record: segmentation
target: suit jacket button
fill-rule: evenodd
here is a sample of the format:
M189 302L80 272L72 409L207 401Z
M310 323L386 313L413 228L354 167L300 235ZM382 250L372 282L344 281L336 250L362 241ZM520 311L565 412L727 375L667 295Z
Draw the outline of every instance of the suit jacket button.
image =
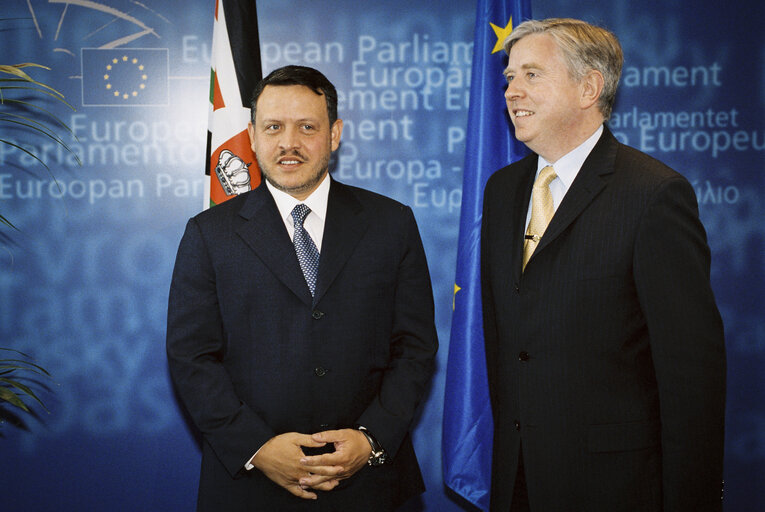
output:
M314 310L312 313L312 318L316 320L321 319L324 315L324 313L318 310Z
M521 425L519 421L517 420L515 420L514 423L516 430L519 431L521 430Z
M514 283L514 289L516 293L520 293L520 288L518 282Z
M315 375L319 377L321 377L325 376L328 370L322 367L316 367L314 370Z
M529 360L530 357L527 351L521 351L518 356L518 358L519 360L524 362Z

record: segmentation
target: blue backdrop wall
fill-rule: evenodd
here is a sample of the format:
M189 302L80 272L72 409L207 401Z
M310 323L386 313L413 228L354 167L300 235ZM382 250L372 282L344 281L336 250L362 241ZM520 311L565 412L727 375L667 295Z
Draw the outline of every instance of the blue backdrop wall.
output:
M164 351L166 300L175 253L186 219L201 210L213 8L213 0L101 0L5 0L0 18L0 63L37 62L51 67L33 74L64 92L76 112L50 101L50 109L72 127L75 137L65 138L83 165L50 141L0 124L0 135L37 151L52 174L16 148L0 144L0 212L20 228L0 230L0 345L27 352L53 373L42 396L49 411L25 418L26 429L0 424L0 481L4 482L0 508L11 511L138 510L187 511L194 507L200 455L196 438L172 392ZM685 174L696 188L713 255L712 280L726 328L729 368L726 452L726 510L746 512L765 508L765 228L764 224L765 58L762 2L664 1L532 0L534 17L573 16L608 26L620 37L627 57L612 128L621 139L653 155ZM334 176L341 181L383 192L413 207L422 232L434 283L440 346L437 371L414 436L429 491L411 509L467 511L445 492L441 479L440 442L442 404L456 252L475 3L447 1L277 0L257 2L264 73L287 63L312 65L324 71L341 91L340 111L347 125ZM103 78L106 61L128 55L122 71L144 64L147 77L139 95L101 96L105 79L131 93L138 85Z

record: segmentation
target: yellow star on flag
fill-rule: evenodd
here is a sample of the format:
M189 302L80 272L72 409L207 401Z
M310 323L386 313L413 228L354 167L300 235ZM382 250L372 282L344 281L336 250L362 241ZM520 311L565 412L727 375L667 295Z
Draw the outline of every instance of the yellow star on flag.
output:
M510 17L506 26L502 28L490 22L490 24L494 32L498 39L492 51L492 55L493 54L503 49L503 44L505 39L509 36L512 31L512 17Z

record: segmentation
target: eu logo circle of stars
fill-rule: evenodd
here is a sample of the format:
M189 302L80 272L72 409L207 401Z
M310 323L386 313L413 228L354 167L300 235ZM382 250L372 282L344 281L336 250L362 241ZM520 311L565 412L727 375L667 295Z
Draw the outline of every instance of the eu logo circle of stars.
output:
M106 72L103 78L106 83L105 88L112 92L113 96L125 100L137 97L146 87L146 82L148 78L144 65L139 63L138 59L134 57L132 58L124 55L120 58L113 58L110 63L106 65ZM127 86L121 90L117 89L115 81Z

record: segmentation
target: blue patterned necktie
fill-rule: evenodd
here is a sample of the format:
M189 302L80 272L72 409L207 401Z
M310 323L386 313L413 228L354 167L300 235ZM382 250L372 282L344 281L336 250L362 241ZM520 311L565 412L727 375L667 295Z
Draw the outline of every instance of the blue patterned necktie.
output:
M309 207L302 203L295 206L291 213L294 223L294 230L293 243L295 247L296 254L306 281L312 296L314 296L319 262L319 252L314 242L304 227L304 220L311 211Z

